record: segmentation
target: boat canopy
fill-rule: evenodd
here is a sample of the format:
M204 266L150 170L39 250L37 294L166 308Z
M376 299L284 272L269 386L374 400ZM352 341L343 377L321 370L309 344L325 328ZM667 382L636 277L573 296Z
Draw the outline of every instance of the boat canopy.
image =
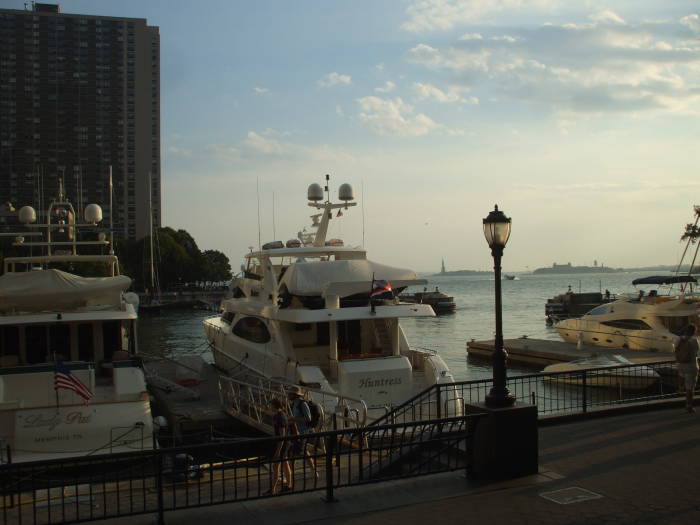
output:
M86 307L106 307L119 308L121 304L121 293L127 290L131 284L131 278L124 276L102 277L88 278L75 275L55 269L8 273L0 276L0 313L16 311L28 312L63 311Z
M290 266L285 273L279 286L285 285L289 293L301 296L336 295L343 297L365 292L370 293L373 279L388 281L394 289L405 287L411 285L421 285L427 282L419 278L413 270L392 267L363 259L343 260L313 262L298 262Z
M685 283L689 282L693 283L697 283L697 281L694 277L687 275L683 276L652 276L643 278L635 279L632 283L633 285L644 284L649 284L666 285L678 283Z

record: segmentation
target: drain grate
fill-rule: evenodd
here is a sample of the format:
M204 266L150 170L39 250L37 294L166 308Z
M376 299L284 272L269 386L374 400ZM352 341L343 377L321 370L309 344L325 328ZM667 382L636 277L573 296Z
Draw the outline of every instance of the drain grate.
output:
M603 497L602 495L579 487L568 487L570 488L561 489L556 491L541 493L540 496L546 499L562 505L570 504L588 500L598 499Z

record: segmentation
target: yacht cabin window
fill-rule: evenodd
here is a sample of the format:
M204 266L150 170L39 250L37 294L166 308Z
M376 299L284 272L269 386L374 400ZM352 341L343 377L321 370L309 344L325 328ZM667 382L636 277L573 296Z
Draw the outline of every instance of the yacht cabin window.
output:
M70 326L66 324L61 324L59 325L53 325L49 326L49 360L52 361L56 360L67 361L71 360L71 341Z
M91 362L95 361L94 345L93 326L91 323L83 323L78 325L78 353L77 358L81 361Z
M221 320L229 324L232 323L233 320L235 316L235 312L225 311L221 316Z
M20 348L19 343L19 329L15 326L0 327L0 366L13 366L19 363Z
M639 319L623 319L619 320L606 321L600 323L611 327L630 330L651 330L651 326Z
M235 335L242 338L255 343L266 343L270 341L271 337L266 325L262 320L254 317L242 317L235 325L232 331Z
M110 362L115 351L123 350L122 345L121 321L107 321L103 323L103 346L104 352L103 359Z
M36 364L48 361L47 348L48 337L47 336L47 325L34 325L25 327L26 353L26 360L27 364Z

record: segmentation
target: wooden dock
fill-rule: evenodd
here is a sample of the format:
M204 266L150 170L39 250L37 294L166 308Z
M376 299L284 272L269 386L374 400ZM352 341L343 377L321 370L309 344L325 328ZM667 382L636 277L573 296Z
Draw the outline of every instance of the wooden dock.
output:
M591 345L583 345L583 349L578 349L576 344L550 340L524 338L504 340L504 347L508 354L508 361L511 362L544 367L551 364L571 361L588 357L594 354L601 356L620 355L628 359L633 363L644 363L668 360L673 362L674 358L673 354L663 352L631 350L623 348L604 348ZM485 359L490 359L495 344L493 340L485 341L471 341L467 343L467 352L469 357Z

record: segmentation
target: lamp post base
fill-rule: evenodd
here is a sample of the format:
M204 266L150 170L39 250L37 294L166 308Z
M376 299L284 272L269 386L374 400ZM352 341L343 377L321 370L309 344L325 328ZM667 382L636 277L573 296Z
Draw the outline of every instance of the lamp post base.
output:
M510 392L507 388L501 389L492 388L485 398L485 404L490 408L501 408L512 407L515 402L515 397L510 394Z

